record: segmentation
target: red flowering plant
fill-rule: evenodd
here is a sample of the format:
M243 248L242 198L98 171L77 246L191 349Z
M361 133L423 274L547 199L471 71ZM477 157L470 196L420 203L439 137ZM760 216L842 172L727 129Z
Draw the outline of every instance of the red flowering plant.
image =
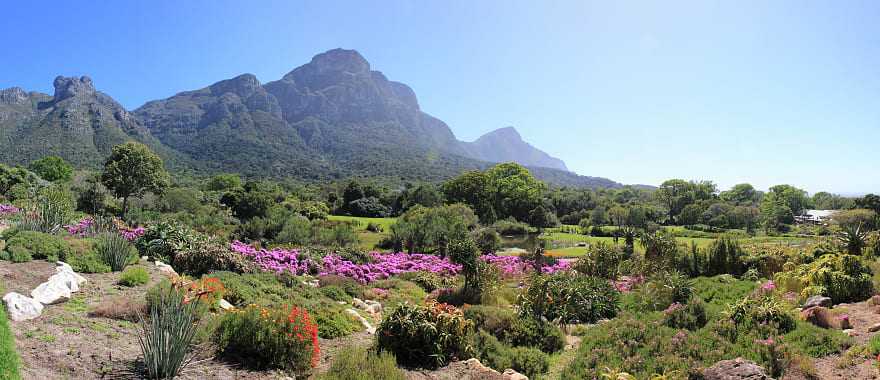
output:
M273 368L292 371L298 374L307 373L316 366L320 357L320 351L318 339L318 327L306 309L293 306L286 306L279 308L267 308L252 304L224 315L216 332L215 341L220 349L221 355L259 369Z

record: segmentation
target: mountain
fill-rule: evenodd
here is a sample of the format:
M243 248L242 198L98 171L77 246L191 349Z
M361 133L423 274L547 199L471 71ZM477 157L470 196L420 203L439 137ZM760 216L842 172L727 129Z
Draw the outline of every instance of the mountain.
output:
M539 178L555 185L581 187L618 187L622 185L607 179L582 176L566 171L564 164L526 143L513 128L505 128L486 135L474 142L460 142L444 122L422 111L414 91L404 84L389 80L354 50L335 49L317 55L308 63L294 69L278 80L262 84L253 74L243 74L200 89L182 92L167 98L148 102L130 113L109 96L97 91L88 77L56 79L54 96L12 88L0 92L0 162L24 164L49 154L59 155L80 167L96 167L116 144L131 140L143 142L163 157L172 169L200 173L237 172L249 177L286 178L321 180L355 177L381 177L396 181L440 181L468 170L484 169L496 162L514 161L526 165Z
M513 161L526 166L541 167L569 171L563 161L544 152L525 142L514 127L505 127L485 134L473 142L462 142L461 146L467 156L475 159L492 162L506 162Z
M109 153L113 146L132 140L142 142L170 159L172 167L177 165L178 155L165 147L148 132L134 117L112 98L96 90L90 78L85 76L79 78L58 76L53 82L54 96L36 92L26 92L20 88L14 87L0 91L0 161L15 164L26 164L47 155L58 155L80 167L97 167Z

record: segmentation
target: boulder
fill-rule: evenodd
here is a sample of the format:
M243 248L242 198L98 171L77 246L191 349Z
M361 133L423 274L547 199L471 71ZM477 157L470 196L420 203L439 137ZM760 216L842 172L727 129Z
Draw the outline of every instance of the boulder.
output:
M80 289L80 284L84 283L86 279L72 271L60 271L48 278L47 282L59 282L63 284L69 288L71 292L78 292Z
M218 303L219 308L223 310L230 310L234 309L234 305L233 305L224 299L220 299Z
M21 321L33 319L39 317L41 314L44 306L38 301L15 292L10 292L3 297L9 317L14 321Z
M70 265L61 261L55 263L59 266L55 267L56 273L68 273L72 275L76 280L77 285L81 285L87 282L86 278L76 273Z
M363 310L373 315L381 314L382 310L382 306L379 302L371 300L362 300L358 298L353 298L352 303L356 308Z
M868 332L875 332L880 331L880 323L875 323L868 328Z
M506 369L502 374L504 380L528 380L528 377L512 369Z
M43 304L48 305L68 301L71 297L72 291L67 280L53 276L51 276L49 281L44 282L31 291L31 296L37 301Z
M874 295L868 300L868 304L871 306L880 306L880 295Z
M762 367L751 361L740 358L721 361L704 370L703 375L705 380L770 380L772 379Z
M177 274L173 267L158 260L157 261L156 259L155 264L159 271L167 274L171 276L177 276Z
M808 298L802 307L803 309L807 309L818 306L829 308L833 307L833 303L831 298L817 295L818 296L812 296Z
M371 334L375 334L376 328L365 318L361 315L354 309L346 309L346 312L352 316L360 322L366 329L367 333Z

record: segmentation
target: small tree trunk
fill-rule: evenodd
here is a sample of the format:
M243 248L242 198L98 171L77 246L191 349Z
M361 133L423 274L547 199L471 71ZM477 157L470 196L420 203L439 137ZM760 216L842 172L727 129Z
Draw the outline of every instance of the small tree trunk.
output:
M124 196L123 198L123 202L122 219L125 220L126 220L127 216L128 204L128 196Z

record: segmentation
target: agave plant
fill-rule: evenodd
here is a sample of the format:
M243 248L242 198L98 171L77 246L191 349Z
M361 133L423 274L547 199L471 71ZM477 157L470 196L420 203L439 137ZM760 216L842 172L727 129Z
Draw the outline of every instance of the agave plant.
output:
M863 249L867 244L868 231L862 230L862 224L860 223L857 225L851 224L843 226L837 237L839 242L843 244L846 248L846 250L849 254L858 256L862 254Z
M143 357L145 377L151 379L172 379L180 374L183 369L190 363L193 357L190 353L196 331L199 318L199 302L186 302L182 293L176 289L172 288L161 293L157 301L150 306L150 313L148 318L141 318L140 324L142 329L139 339Z

